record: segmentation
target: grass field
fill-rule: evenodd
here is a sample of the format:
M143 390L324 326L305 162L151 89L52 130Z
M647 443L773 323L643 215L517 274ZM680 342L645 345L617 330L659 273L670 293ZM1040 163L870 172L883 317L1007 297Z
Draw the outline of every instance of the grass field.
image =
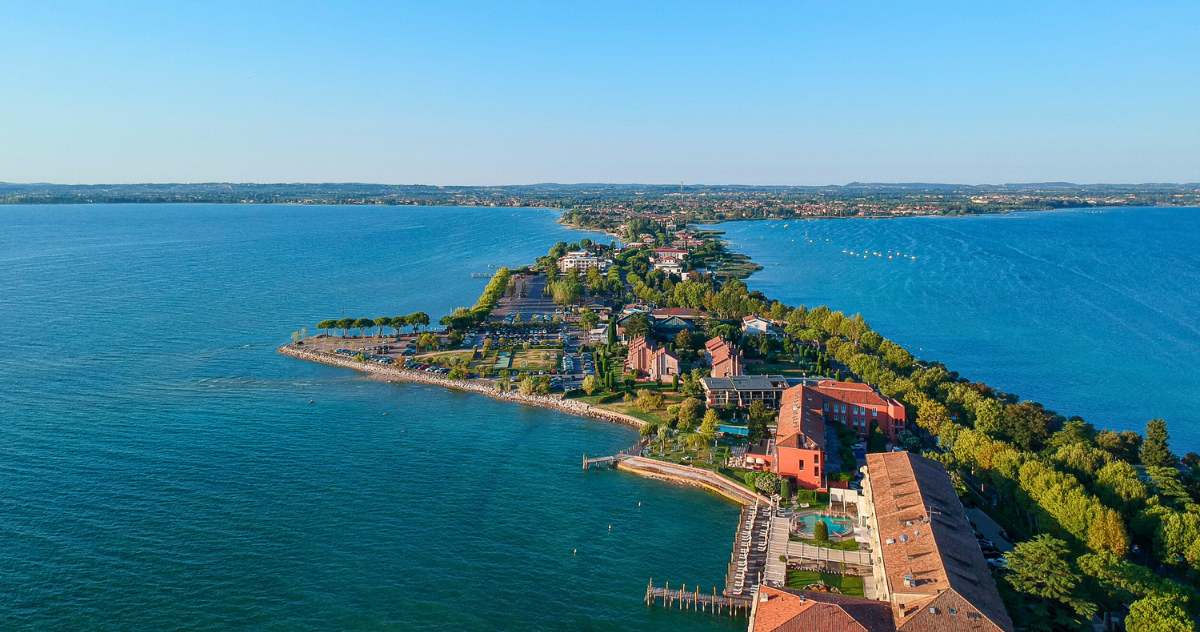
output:
M473 357L473 350L453 350L425 353L414 356L414 359L421 362L439 364L449 364L458 361L462 359L469 360Z
M549 371L554 369L559 357L560 351L556 349L532 349L528 350L519 350L515 351L513 358L512 368L517 370L530 371Z
M801 588L816 583L821 583L847 596L863 596L863 577L792 569L788 569L787 574L786 586L792 588Z
M852 538L840 541L831 540L823 542L808 538L804 538L793 534L789 536L790 540L821 547L847 551L856 551L860 550L859 543Z

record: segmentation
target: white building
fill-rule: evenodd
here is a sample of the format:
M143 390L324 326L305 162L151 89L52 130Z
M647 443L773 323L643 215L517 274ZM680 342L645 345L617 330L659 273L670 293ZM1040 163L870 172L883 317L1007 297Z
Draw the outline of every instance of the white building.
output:
M746 334L755 336L764 334L771 335L778 335L778 329L772 321L760 317L756 315L748 315L743 318L742 323L742 331Z
M596 256L585 250L579 250L566 253L558 260L557 264L560 271L565 272L572 270L576 270L585 271L592 268L596 268L602 271L608 267L609 262L605 259Z
M683 262L689 251L675 248L659 248L654 250L650 260L654 270L660 270L668 274L682 275L683 271Z

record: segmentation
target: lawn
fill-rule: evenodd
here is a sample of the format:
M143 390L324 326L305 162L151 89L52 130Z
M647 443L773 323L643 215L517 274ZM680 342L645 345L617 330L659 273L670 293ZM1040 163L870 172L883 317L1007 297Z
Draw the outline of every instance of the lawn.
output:
M512 365L512 369L527 371L549 371L554 370L557 364L560 352L556 349L528 349L530 350L515 350Z
M808 538L804 538L793 534L788 537L792 541L802 542L809 545L847 551L856 551L860 550L859 543L852 538L839 541L830 540L822 542Z
M459 360L470 360L474 354L474 350L450 350L445 351L425 353L414 356L414 359L421 362L439 364L449 364Z
M793 569L789 569L787 573L786 586L790 588L799 588L816 583L821 583L847 596L863 596L863 586L864 582L862 577L829 573L823 573Z

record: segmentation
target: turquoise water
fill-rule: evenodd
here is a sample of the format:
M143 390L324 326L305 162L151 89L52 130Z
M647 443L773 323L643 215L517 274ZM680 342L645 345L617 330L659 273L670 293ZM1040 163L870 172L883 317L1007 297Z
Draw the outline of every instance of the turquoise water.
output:
M749 254L766 268L749 279L749 286L792 303L827 304L848 312L861 312L878 331L913 349L919 356L942 361L963 375L1044 403L1065 415L1079 415L1101 427L1139 430L1153 416L1167 419L1176 451L1200 450L1200 369L1200 208L1143 208L1020 213L977 217L724 223L734 248ZM897 251L918 259L894 256Z
M799 517L798 519L802 524L803 529L807 534L812 534L818 520L825 523L830 535L844 535L849 533L853 530L850 519L814 514L808 514Z
M433 314L473 301L485 282L469 274L532 259L556 240L582 236L559 227L549 211L497 209L179 205L105 206L0 206L0 384L0 629L252 630L736 630L745 622L643 607L641 597L647 578L712 586L722 579L738 509L708 494L612 472L581 472L578 458L626 448L635 438L629 429L424 386L388 384L276 355L273 350L294 329L343 312L374 316L422 309Z

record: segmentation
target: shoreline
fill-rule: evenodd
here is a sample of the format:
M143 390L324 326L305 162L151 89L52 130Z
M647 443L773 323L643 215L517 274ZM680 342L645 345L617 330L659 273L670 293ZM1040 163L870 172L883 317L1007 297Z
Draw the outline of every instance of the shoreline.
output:
M449 389L476 393L499 400L555 410L568 414L606 421L639 429L647 423L635 417L597 407L587 403L553 396L525 395L515 391L497 391L490 382L452 379L388 365L358 361L333 354L300 349L291 344L286 344L275 349L278 353L294 358L357 371L395 381L438 386Z
M434 386L484 395L496 400L548 409L583 418L604 421L639 429L647 423L635 417L601 408L582 402L552 396L524 395L516 391L497 391L490 383L468 380L456 380L381 364L358 361L333 354L298 349L290 343L276 348L277 353L297 359L361 372L370 376L384 378L390 383L394 381ZM703 489L737 505L770 504L769 499L714 471L659 460L642 456L627 455L614 462L614 468L641 477L688 487Z

